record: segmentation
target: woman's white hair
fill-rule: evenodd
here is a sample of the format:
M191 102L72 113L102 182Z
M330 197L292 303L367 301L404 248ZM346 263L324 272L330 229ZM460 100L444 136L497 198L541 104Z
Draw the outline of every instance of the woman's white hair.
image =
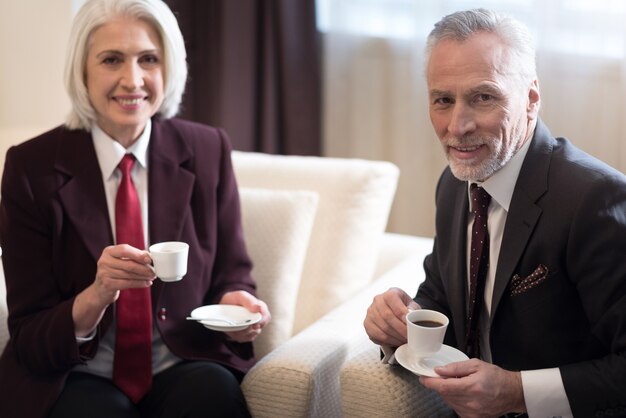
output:
M511 52L518 62L520 70L520 76L524 83L536 79L535 45L533 37L526 26L514 18L487 9L474 9L452 13L444 17L436 24L428 37L426 47L426 59L427 63L433 49L440 41L448 39L459 41L464 41L479 32L492 32L499 36L509 48Z
M74 18L67 49L64 78L66 89L72 103L72 109L66 121L66 126L71 129L82 129L89 130L96 119L96 113L90 101L85 83L86 77L86 60L92 33L99 27L118 17L128 17L142 20L152 25L160 37L163 49L164 65L164 100L157 113L162 118L174 117L178 112L186 84L187 74L186 52L183 37L174 14L162 0L87 0Z

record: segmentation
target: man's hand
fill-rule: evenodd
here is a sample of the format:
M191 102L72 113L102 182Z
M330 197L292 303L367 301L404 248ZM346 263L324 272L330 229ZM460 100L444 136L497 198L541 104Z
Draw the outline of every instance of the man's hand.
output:
M420 309L419 305L413 301L411 297L402 290L398 288L392 288L381 294L375 296L372 303L368 309L366 317L363 324L370 340L379 345L387 345L393 347L397 347L406 343L407 339L406 321L405 317L409 309Z
M526 412L521 377L521 373L508 371L477 359L472 359L467 361L452 363L448 365L435 368L435 372L443 378L420 377L420 382L426 387L439 393L445 402L454 409L459 416L464 418L479 417L498 417L507 413L516 412Z

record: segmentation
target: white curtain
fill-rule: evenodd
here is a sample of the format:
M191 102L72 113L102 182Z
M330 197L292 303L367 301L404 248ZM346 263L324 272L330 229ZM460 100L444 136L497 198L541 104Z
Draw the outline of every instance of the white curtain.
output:
M329 156L388 160L400 166L401 176L388 227L388 231L430 236L434 235L434 191L439 175L447 163L429 121L423 59L424 42L434 23L446 14L459 10L478 7L490 8L513 15L528 25L536 37L538 70L542 100L541 116L555 136L566 136L575 144L621 171L626 171L626 2L621 0L495 0L489 1L447 0L318 0L318 24L324 40L324 155Z

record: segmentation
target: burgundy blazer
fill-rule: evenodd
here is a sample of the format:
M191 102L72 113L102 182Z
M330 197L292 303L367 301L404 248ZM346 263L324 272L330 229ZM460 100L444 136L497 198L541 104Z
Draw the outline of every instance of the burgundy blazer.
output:
M105 247L114 244L100 169L89 132L58 127L38 137L10 149L7 153L2 182L2 196L0 208L0 233L7 290L10 340L0 359L0 417L44 417L59 394L72 367L94 357L101 337L109 330L112 319L113 305L108 308L93 341L80 346L76 342L71 312L74 297L93 282L97 268L96 263ZM153 319L165 343L173 353L182 358L214 361L245 373L254 363L252 345L228 342L222 333L211 331L184 318L196 307L217 302L225 292L239 289L255 294L255 286L250 274L252 266L244 244L241 222L239 196L230 158L231 148L225 132L207 126L175 119L159 120L154 118L148 153L149 168L148 175L149 231L150 243L177 240L190 243L188 273L181 282L165 283L157 280L152 288Z

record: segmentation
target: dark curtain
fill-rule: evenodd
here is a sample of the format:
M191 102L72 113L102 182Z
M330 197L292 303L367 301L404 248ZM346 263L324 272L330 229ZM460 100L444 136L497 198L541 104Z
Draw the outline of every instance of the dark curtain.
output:
M189 67L189 79L183 102L181 117L224 128L228 133L235 149L280 154L303 155L321 155L321 111L320 42L315 20L315 0L165 0L178 18L186 43Z

